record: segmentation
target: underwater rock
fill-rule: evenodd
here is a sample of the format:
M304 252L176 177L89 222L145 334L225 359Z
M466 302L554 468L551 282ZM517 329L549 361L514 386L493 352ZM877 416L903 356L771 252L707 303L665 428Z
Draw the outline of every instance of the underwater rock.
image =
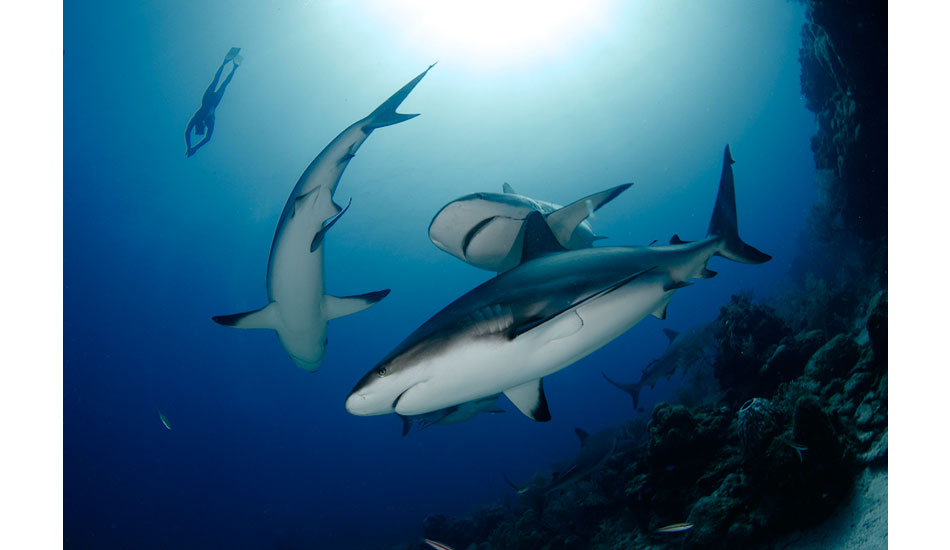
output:
M723 481L719 488L711 495L698 499L690 511L687 522L694 525L683 542L682 549L708 549L712 550L730 547L732 542L727 535L735 520L743 510L743 495L746 491L745 479L739 474L730 474Z
M822 191L831 217L839 217L847 229L864 239L873 240L887 236L887 117L881 115L887 111L887 3L882 1L848 2L829 0L805 0L807 21L802 30L803 43L799 53L801 65L801 85L807 108L816 113L818 129L812 143L816 168L832 170L835 180Z
M867 392L870 388L873 381L872 377L869 373L859 370L854 372L845 384L843 390L846 396L853 399L859 395Z
M758 458L765 444L773 437L780 427L778 413L769 400L762 398L754 398L745 403L738 412L737 430L743 454L748 459Z
M887 329L887 291L883 290L876 294L872 299L869 305L869 312L866 323L866 327L871 348L874 352L875 364L881 366L885 372L887 368L887 338L888 334Z
M886 427L883 431L877 438L875 438L867 451L858 455L858 462L870 465L880 463L886 464L887 460L888 442L888 433Z
M762 366L768 362L784 338L789 335L789 329L772 307L752 303L746 295L733 295L731 301L720 309L719 325L715 338L720 348L714 363L714 375L727 395L727 400L736 404L741 403L755 395L770 395L775 389L779 381L772 377L764 378L759 375Z
M859 349L856 343L846 334L839 334L815 352L805 367L805 375L824 384L835 378L844 378L859 359Z

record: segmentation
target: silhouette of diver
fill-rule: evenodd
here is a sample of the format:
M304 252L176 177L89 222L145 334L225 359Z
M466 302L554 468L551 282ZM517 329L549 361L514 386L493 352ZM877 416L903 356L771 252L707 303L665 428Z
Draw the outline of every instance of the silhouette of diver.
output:
M215 75L213 81L204 93L201 106L188 123L185 133L185 141L188 148L185 157L191 157L195 152L209 141L214 130L215 110L222 98L226 88L240 63L239 48L231 48ZM233 62L231 71L219 88L215 90L224 68L228 62ZM204 138L193 147L191 145L191 135L192 130L198 135L204 135Z

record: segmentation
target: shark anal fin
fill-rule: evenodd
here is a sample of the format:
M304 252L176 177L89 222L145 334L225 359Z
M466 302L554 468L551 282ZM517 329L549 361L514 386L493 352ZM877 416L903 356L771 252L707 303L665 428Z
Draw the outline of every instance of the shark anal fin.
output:
M257 310L236 314L216 316L212 317L212 320L221 325L235 328L248 329L277 329L279 324L279 314L276 302L272 302L263 308Z
M359 312L373 305L381 300L390 293L390 289L387 289L364 294L344 297L338 297L330 295L324 295L324 301L325 313L328 320L337 318Z
M665 320L667 315L668 306L672 298L673 294L668 294L661 302L657 308L651 313L652 315L660 320Z
M327 232L349 208L352 202L352 197L345 207L341 210L340 210L326 223L322 227L315 235L310 246L310 251L313 252L321 245Z
M715 277L718 273L718 272L710 270L706 268L703 268L701 272L700 278L706 279Z
M506 396L522 413L536 421L541 422L545 422L550 420L551 416L543 389L542 379L539 378L509 389L504 392Z

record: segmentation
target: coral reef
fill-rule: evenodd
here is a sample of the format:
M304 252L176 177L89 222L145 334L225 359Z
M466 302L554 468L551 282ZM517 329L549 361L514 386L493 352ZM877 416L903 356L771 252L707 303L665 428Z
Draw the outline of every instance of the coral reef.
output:
M846 316L850 329L827 339L821 330L790 331L788 323L772 309L738 296L722 309L723 333L718 363L721 374L732 368L723 358L723 353L737 361L742 372L768 379L769 390L738 405L727 395L717 403L690 407L660 403L653 410L647 423L635 417L619 430L616 449L593 475L560 491L526 490L514 506L493 505L463 519L430 514L423 523L425 535L461 550L540 550L668 548L672 545L687 549L764 548L782 534L813 525L828 517L849 493L862 469L887 466L887 372L886 349L887 293L881 290L860 301L855 311ZM686 531L669 533L657 532L660 527L683 522L693 525ZM546 480L540 476L533 485L542 487Z

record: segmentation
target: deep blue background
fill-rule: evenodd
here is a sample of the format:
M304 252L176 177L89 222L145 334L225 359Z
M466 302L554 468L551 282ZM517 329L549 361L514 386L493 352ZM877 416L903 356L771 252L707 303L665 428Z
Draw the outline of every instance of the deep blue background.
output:
M660 327L682 328L713 319L730 295L748 289L761 299L783 290L809 207L816 197L809 139L815 125L800 96L797 56L803 8L790 2L613 3L605 26L555 55L518 62L518 51L492 69L467 63L465 57L401 37L369 3L356 8L340 2L261 2L238 8L226 2L105 2L64 4L64 528L67 548L139 548L384 547L417 536L427 512L463 513L510 494L501 473L519 481L570 457L577 448L574 425L595 432L632 416L631 400L602 380L600 370L629 381L666 346ZM741 234L775 260L751 267L715 258L709 266L721 274L677 293L665 322L649 318L595 354L544 380L553 421L534 424L501 399L508 412L402 437L396 416L363 418L347 415L342 403L352 386L373 364L439 308L490 276L441 252L427 241L428 222L443 204L472 191L498 191L505 180L522 193L563 204L622 182L636 185L596 214L593 225L612 244L645 244L678 233L687 240L702 237L708 224L726 142L733 146ZM264 271L277 217L300 172L332 138L436 60L440 61L401 107L422 117L374 132L345 173L336 196L341 204L353 196L353 206L327 236L327 291L341 296L392 287L392 295L368 311L331 322L328 358L316 375L296 369L270 331L233 331L214 324L209 317L264 306ZM231 46L242 46L245 58L218 109L215 136L195 157L186 160L182 133L222 57ZM642 397L647 410L671 388L662 386ZM166 431L154 410L164 410L174 429Z

